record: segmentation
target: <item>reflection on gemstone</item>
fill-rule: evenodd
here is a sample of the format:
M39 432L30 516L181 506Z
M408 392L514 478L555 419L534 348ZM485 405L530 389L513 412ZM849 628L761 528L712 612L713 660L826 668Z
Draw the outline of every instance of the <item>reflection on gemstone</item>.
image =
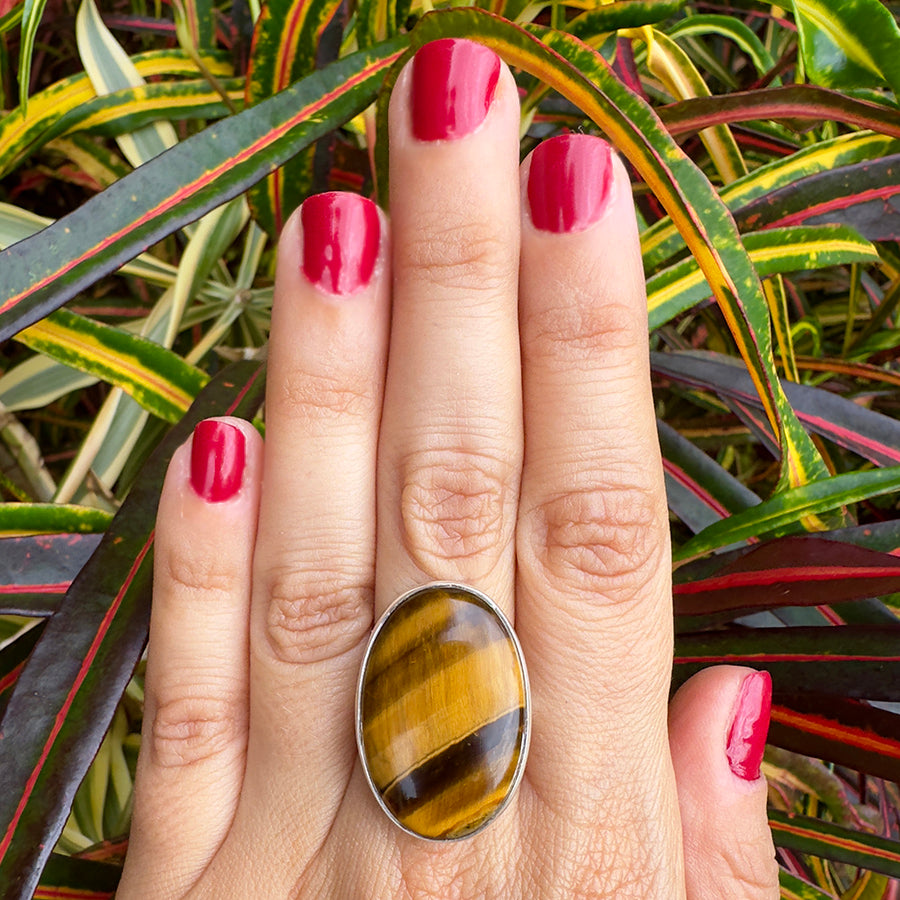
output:
M468 836L483 827L501 810L519 782L527 746L527 681L520 650L508 622L487 598L457 584L428 585L402 597L377 627L361 673L359 689L358 734L361 756L371 784L386 811L401 827L424 838L444 841Z

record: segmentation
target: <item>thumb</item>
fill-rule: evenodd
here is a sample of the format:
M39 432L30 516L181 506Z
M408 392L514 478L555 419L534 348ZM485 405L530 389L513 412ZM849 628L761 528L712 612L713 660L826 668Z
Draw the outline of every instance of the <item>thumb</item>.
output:
M779 897L778 872L766 811L767 785L759 770L768 729L772 682L768 673L727 665L705 669L688 680L676 693L669 710L669 735L682 822L688 900L775 900Z

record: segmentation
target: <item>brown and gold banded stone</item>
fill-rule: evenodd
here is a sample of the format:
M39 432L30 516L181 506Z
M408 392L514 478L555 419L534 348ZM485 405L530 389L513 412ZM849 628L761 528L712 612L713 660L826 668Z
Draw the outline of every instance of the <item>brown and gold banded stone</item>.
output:
M459 585L428 585L402 597L378 625L360 676L358 726L359 748L372 785L387 812L404 829L430 840L450 840L465 837L481 829L499 812L517 785L527 748L527 683L523 659L508 621L482 596Z

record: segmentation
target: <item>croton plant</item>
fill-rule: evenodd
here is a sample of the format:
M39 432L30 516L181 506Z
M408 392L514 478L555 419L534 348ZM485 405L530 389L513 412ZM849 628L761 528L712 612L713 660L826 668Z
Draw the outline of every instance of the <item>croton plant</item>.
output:
M309 193L337 187L387 199L386 103L400 67L423 42L452 35L485 43L511 65L521 87L521 153L552 132L577 129L605 134L630 166L642 230L655 393L671 515L676 633L673 685L707 664L728 661L770 670L774 681L773 719L765 765L784 898L882 900L900 897L900 362L900 107L900 37L892 4L873 0L615 0L477 0L466 6L419 0L169 0L0 0L0 339L6 341L0 369L0 896L111 898L127 841L133 772L139 737L155 508L167 459L200 418L225 412L258 420L260 428L275 239L286 216Z

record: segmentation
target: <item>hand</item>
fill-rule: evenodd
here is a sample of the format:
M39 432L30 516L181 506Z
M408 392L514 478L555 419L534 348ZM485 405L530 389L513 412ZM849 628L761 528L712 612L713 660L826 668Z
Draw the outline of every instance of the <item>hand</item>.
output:
M645 294L634 212L625 169L601 139L577 134L545 142L518 167L518 94L511 74L488 49L466 42L439 42L425 47L398 80L391 102L391 220L362 198L343 194L312 197L291 220L281 238L270 344L265 446L251 425L231 418L204 422L172 461L159 511L145 718L131 844L118 898L407 898L441 900L552 898L771 900L779 893L759 764L767 726L768 676L737 668L707 669L668 702L673 640L667 514L649 379ZM372 622L406 589L432 580L463 581L490 595L515 623L530 673L534 729L524 780L510 805L482 833L456 843L430 843L405 834L381 812L364 778L354 740L354 692Z

